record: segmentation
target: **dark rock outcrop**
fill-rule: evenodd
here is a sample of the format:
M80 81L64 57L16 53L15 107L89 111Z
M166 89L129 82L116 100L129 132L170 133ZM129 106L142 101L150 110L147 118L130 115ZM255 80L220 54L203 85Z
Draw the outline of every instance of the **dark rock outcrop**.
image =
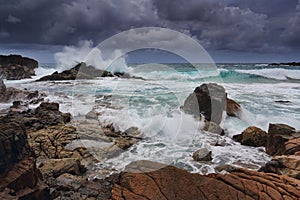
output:
M35 69L38 68L38 63L36 60L18 55L12 55L6 56L0 55L0 75L3 78L10 80L18 80L26 78L30 78L35 75Z
M300 66L300 62L288 62L286 63L272 63L267 65L272 66L278 66L282 65L289 66Z
M178 168L148 161L138 161L132 163L127 167L125 172L121 173L119 181L116 182L112 192L111 200L140 199L155 199L159 200L174 199L191 199L196 200L208 199L212 200L217 199L300 199L300 181L283 175L269 174L242 169L236 169L229 174L212 174L204 176L197 174L192 174Z
M48 187L42 180L40 172L37 170L36 165L34 154L29 145L27 141L24 127L20 124L16 122L6 122L0 121L0 189L0 199L49 199L49 191Z
M295 178L300 179L300 132L295 130L294 128L284 124L270 124L269 127L267 142L266 149L267 153L274 156L271 161L268 162L259 170L264 172L271 173L287 175Z
M18 113L13 112L9 112L6 116L0 117L0 120L4 123L8 123L12 121L15 121L21 124L25 127L26 131L34 131L42 129L51 126L59 124L63 124L71 121L71 115L68 113L63 113L59 111L59 104L55 103L47 103L43 102L45 103L41 103L39 107L34 110L28 110L24 112Z
M228 116L237 117L239 117L241 111L241 107L238 103L231 99L227 98L226 99L226 112Z
M88 66L84 63L83 62L76 65L76 66L68 70L66 70L60 73L56 72L55 72L51 75L46 76L41 78L38 80L36 81L47 81L66 80L85 79L92 79L96 77L112 77L113 75L109 72L104 70L100 70L95 68L92 66Z
M292 155L299 151L300 151L300 133L295 130L294 128L284 124L270 124L267 136L267 140L266 151L268 154L273 156L280 155Z
M267 133L259 128L255 127L256 126L251 126L244 130L241 134L233 136L233 140L237 141L235 142L239 142L243 145L258 147L263 146L261 147L265 147L267 142Z
M1 125L0 134L0 173L2 173L8 168L10 164L12 164L16 163L24 158L31 156L33 156L33 153L27 142L25 130L23 126L16 122L5 123L4 124L2 120L0 124Z
M57 81L66 80L87 79L92 79L98 77L114 77L127 78L140 79L144 80L143 78L139 77L131 76L131 75L127 73L119 72L112 73L108 71L104 70L97 69L93 66L89 65L90 66L86 65L87 64L83 62L78 64L74 67L68 70L58 73L57 71L50 75L43 77L36 81Z
M211 121L219 125L222 119L223 111L226 110L226 96L225 89L221 86L214 83L210 83L208 84L203 84L200 86L195 88L194 92L188 96L184 103L184 104L181 108L185 113L190 114L196 117L197 118L201 117L202 114L206 120Z
M36 91L22 90L10 87L8 89L5 85L2 79L0 79L0 102L3 103L9 103L15 101L19 101L21 105L22 104L36 104L42 102L46 96L46 94L38 91Z
M36 104L42 102L46 96L47 95L38 91L34 91L22 90L10 87L8 88L6 88L6 92L1 94L0 98L0 102L9 103L13 101L21 101L25 103L32 104Z

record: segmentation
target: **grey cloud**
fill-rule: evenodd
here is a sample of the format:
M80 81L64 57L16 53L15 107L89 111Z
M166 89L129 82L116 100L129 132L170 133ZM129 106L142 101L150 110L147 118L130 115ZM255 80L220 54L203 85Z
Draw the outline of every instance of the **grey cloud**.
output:
M10 36L10 34L9 33L4 31L0 31L0 40L2 38L6 38Z
M15 24L18 23L22 22L21 21L20 19L10 14L9 14L7 18L7 22Z
M264 14L256 13L247 8L248 9L242 9L236 6L227 6L226 4L213 1L191 1L190 7L182 8L184 1L176 1L176 4L172 4L173 1L163 1L163 2L156 0L156 3L159 15L167 20L169 24L173 24L173 26L181 26L184 28L189 28L206 47L216 49L226 49L241 50L247 47L250 48L259 47L263 45L263 40L267 37L268 33L267 20L268 16Z
M284 40L284 42L288 43L289 45L294 46L298 48L300 48L300 0L296 8L296 12L294 16L290 18L289 22L289 27L283 32L281 36Z

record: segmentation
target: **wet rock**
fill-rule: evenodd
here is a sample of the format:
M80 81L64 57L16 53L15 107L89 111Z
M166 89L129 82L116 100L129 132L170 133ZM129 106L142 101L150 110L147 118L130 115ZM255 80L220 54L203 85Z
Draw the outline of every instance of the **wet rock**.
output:
M265 199L300 199L300 181L283 175L270 174L242 169L237 169L229 174L212 174L204 176L199 174L193 174L177 168L173 166L168 166L161 164L148 161L136 161L126 167L126 171L121 174L118 182L116 182L112 191L112 200L139 199L200 199Z
M129 128L124 131L125 135L135 137L140 135L141 134L140 130L136 127L131 127Z
M217 134L221 135L225 135L225 132L223 128L222 128L217 124L211 121L205 121L205 125L203 129L203 130L208 131L208 132Z
M273 157L271 161L267 162L265 166L259 170L267 173L273 173L281 175L286 175L300 180L300 154L299 156L295 155L290 155L286 156L284 155L282 156L277 156Z
M2 91L0 91L0 102L9 103L15 101L20 101L25 102L29 104L36 104L42 102L46 96L46 95L47 94L36 91L34 91L22 90L10 87L8 88L6 88L4 84L0 87L2 87Z
M115 145L122 149L123 150L125 150L129 148L133 145L137 143L137 141L132 139L129 139L121 137L122 138L120 138L116 140L115 141Z
M196 117L197 118L201 117L202 114L206 120L211 121L219 125L222 119L223 111L226 110L226 96L225 89L221 86L214 83L210 83L208 84L203 84L200 86L195 88L194 92L188 96L188 97L185 101L183 106L181 108L185 113L190 114Z
M300 151L300 133L295 130L294 128L284 124L270 124L267 136L267 140L266 151L268 154L273 156L278 155L292 155L299 151Z
M29 109L29 105L27 103L20 101L14 101L12 106L10 108L10 112L21 112L25 111Z
M241 134L233 136L233 140L237 141L235 142L239 142L243 145L251 146L256 147L261 147L259 146L265 147L267 142L267 133L259 128L255 127L256 126L251 126L244 130Z
M226 112L228 116L239 117L240 115L241 110L241 106L238 103L231 99L227 98L226 99Z
M10 55L8 56L0 55L0 73L5 79L10 80L18 80L26 78L30 78L35 75L35 69L38 68L38 63L36 60L18 55Z
M237 170L237 167L227 164L223 165L221 165L216 167L215 169L219 172L225 171L228 172L233 172Z
M92 197L103 200L110 199L111 197L111 192L116 182L119 181L119 174L114 174L104 179L96 179L92 181L87 182L78 190L81 194L85 194L89 197Z
M67 173L75 175L82 175L85 171L86 173L86 169L82 164L81 166L80 160L72 158L65 158L61 159L49 159L42 161L40 165L39 164L39 169L43 175L45 178L45 176L52 177L56 178L62 174Z
M98 115L95 111L91 111L86 114L86 119L92 119L97 120L98 119Z
M200 149L195 152L194 152L192 156L195 161L211 161L212 159L212 151L209 151L209 150L205 148L202 148Z
M119 174L111 175L103 179L96 179L89 181L83 177L71 175L72 174L61 174L57 179L52 182L53 186L55 189L52 194L52 199L79 199L90 200L95 199L106 200L110 199L111 195L111 191L113 187L115 182L119 181Z

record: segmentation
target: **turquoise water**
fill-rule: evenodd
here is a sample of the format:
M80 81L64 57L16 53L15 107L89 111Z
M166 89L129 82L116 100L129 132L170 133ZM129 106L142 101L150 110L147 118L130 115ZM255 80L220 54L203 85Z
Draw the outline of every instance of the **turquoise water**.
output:
M219 65L209 68L200 65L192 66L184 64L144 64L142 65L130 65L125 67L131 75L142 77L146 80L135 79L101 78L94 80L83 80L35 83L30 80L23 82L7 82L8 85L43 91L49 94L46 100L58 102L62 111L71 112L73 116L84 115L93 109L100 114L98 119L101 124L113 124L115 128L123 131L132 126L138 127L144 136L151 139L140 142L128 151L115 158L104 161L99 168L104 166L120 170L131 161L145 159L175 165L196 173L208 173L215 172L214 167L224 164L231 164L239 166L243 163L258 168L271 158L262 149L243 146L230 140L232 136L240 133L249 126L257 126L267 131L269 123L285 123L300 130L300 67L272 66L253 64L238 65L234 64ZM240 119L225 116L221 126L228 131L228 136L220 136L204 132L200 129L202 125L190 116L181 112L179 108L190 93L198 86L208 82L215 82L223 86L230 97L241 104L243 111ZM214 158L211 163L195 163L190 155L200 147L205 147L212 150ZM55 72L54 66L41 69L39 76ZM226 145L222 147L211 145L217 141L223 141ZM283 104L276 101L289 101Z

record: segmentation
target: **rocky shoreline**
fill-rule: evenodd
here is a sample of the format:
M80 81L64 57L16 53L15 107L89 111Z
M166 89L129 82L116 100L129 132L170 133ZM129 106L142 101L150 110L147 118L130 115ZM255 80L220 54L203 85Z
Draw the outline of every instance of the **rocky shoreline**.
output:
M4 79L11 80L18 80L28 78L30 78L35 75L35 71L38 67L38 63L36 60L18 55L7 55L9 56L0 55L0 77Z
M205 175L193 174L175 167L149 161L136 161L127 166L122 173L112 171L102 172L104 177L88 180L93 165L108 157L114 157L122 153L143 139L135 126L123 132L115 130L112 125L104 126L99 125L96 113L91 112L87 115L85 120L75 121L69 113L62 113L59 109L59 104L55 103L43 102L42 93L12 89L8 89L1 81L1 92L2 102L15 102L6 114L0 117L1 128L0 133L0 199L110 199L116 200L135 199L300 199L300 132L289 126L282 124L270 124L268 133L256 127L249 127L239 135L233 137L234 140L239 142L243 145L266 148L266 152L274 158L258 171L239 168L232 166L224 166L220 169L222 173ZM192 115L197 119L205 121L204 130L213 134L226 135L226 131L220 127L223 112L232 117L238 117L242 107L233 100L228 98L225 90L222 86L215 84L204 84L194 89L181 108L185 112ZM87 139L99 142L105 142L110 145L96 149L89 149L83 145L73 145L80 139ZM208 151L199 149L192 157L197 162L205 162L211 159L212 155ZM41 103L36 109L29 109L25 104ZM13 93L7 91L18 91ZM75 128L73 123L77 123Z

